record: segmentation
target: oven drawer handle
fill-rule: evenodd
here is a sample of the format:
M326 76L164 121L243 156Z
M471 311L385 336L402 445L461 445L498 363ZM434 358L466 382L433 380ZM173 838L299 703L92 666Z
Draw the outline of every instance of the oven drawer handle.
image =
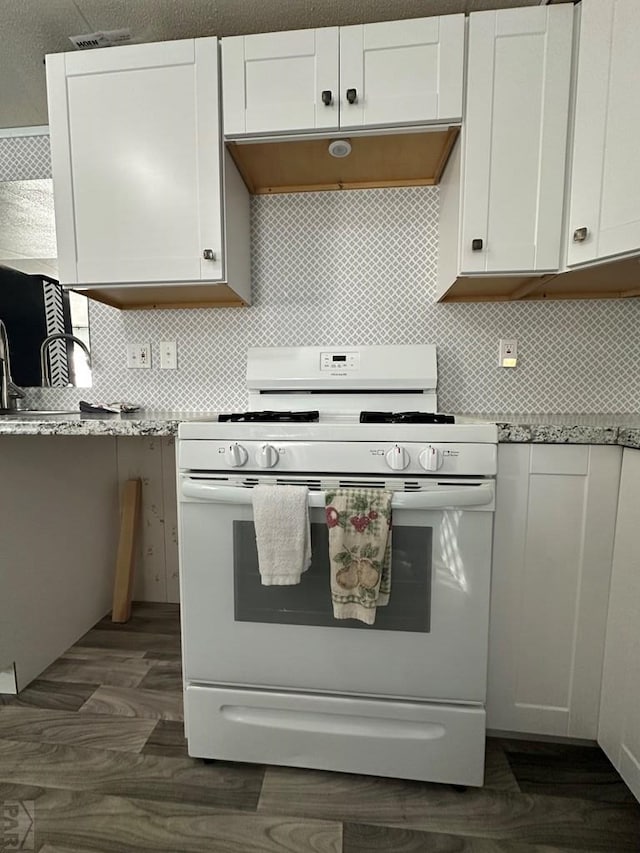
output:
M479 485L439 489L424 491L395 493L393 497L392 509L442 509L489 505L494 500L494 483L490 482ZM185 497L219 503L239 505L251 505L251 488L219 485L186 479L182 483L182 495ZM326 492L309 492L309 507L325 508Z

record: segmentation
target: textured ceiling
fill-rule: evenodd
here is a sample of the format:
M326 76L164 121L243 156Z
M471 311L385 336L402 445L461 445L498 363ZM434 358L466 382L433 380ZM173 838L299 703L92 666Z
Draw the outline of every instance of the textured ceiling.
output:
M0 128L47 124L45 81L43 58L46 54L74 49L68 36L129 27L135 42L149 42L210 35L222 36L290 29L338 25L532 5L543 5L547 0L0 0Z

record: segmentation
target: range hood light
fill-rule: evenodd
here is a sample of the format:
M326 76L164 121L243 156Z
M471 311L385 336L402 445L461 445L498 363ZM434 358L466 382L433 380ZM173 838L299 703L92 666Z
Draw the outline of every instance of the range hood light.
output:
M352 147L348 140L336 139L329 144L328 149L330 155L336 158L342 158L346 157L351 153Z

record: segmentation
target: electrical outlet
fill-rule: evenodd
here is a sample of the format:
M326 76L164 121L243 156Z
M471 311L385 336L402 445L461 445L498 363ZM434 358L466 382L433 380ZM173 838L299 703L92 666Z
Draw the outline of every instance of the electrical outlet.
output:
M515 368L517 365L517 340L513 339L500 339L499 344L499 366L506 368Z
M177 369L177 345L176 341L160 341L159 345L160 355L160 369Z
M127 367L135 369L144 369L151 368L151 347L150 343L131 343L127 345Z

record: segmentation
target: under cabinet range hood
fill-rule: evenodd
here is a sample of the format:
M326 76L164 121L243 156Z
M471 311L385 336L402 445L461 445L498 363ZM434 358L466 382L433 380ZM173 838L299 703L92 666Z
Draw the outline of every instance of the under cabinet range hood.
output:
M409 131L378 132L374 135L344 132L320 137L316 135L296 138L285 137L265 139L227 140L226 145L250 193L265 194L331 190L434 185L439 182L460 129L459 127L436 126ZM337 140L347 141L351 149L347 156L332 156L328 148Z

